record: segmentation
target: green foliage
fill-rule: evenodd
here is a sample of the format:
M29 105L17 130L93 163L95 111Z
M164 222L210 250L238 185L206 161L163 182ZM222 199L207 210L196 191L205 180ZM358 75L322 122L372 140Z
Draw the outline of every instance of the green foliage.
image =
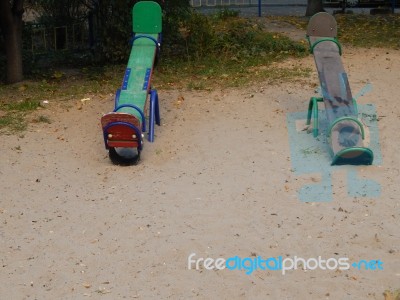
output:
M33 0L29 1L30 5L39 15L38 23L49 24L53 26L65 25L70 23L76 20L86 17L88 12L85 3L85 1L81 0Z
M134 1L130 0L104 0L95 12L97 23L97 32L99 36L99 40L96 51L109 62L121 62L127 59L129 52L129 39L131 35L132 22L131 17L131 9Z
M180 23L179 32L179 38L173 46L167 49L163 48L163 56L160 62L160 67L155 74L155 78L162 87L173 87L185 85L191 89L211 89L217 86L238 86L245 85L252 81L267 80L273 81L278 80L287 80L307 76L310 71L296 68L271 68L271 62L278 61L290 56L302 57L308 54L306 47L300 42L296 42L283 35L266 31L259 25L251 20L219 13L212 16L207 16L194 12L189 17Z
M239 11L233 10L227 9L229 8L225 8L217 12L216 17L219 19L225 19L234 17L238 17L239 15Z
M7 132L16 132L25 130L27 126L24 116L25 115L19 112L14 112L16 113L9 113L3 116L0 116L0 133Z
M138 0L104 0L95 12L98 22L98 30L100 37L100 42L97 49L108 62L125 62L129 54L130 47L128 42L131 36L132 20L131 9ZM163 7L163 39L166 48L173 45L179 38L178 33L179 24L190 15L190 5L188 0L172 0L165 1L165 5L162 1L157 1Z
M185 56L187 60L200 59L208 59L215 58L219 60L243 60L255 56L260 56L272 58L277 58L284 54L291 55L304 55L306 51L305 47L299 43L294 42L282 35L265 31L258 25L247 19L235 17L226 18L225 14L218 14L212 17L208 17L198 13L193 12L189 18L180 24L179 32L181 36L180 44L174 47L180 49L180 51L174 51L177 57ZM172 53L167 53L172 56Z
M31 111L37 109L40 105L39 101L31 100L26 100L19 102L15 102L9 103L6 105L5 106L6 110L13 111Z

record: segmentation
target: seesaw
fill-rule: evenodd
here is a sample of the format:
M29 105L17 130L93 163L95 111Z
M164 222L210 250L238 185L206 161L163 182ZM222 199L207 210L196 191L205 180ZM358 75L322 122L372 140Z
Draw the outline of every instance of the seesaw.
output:
M328 122L328 127L327 136L333 158L331 165L341 165L345 164L360 165L370 165L373 161L373 151L364 146L364 140L365 134L363 124L358 118L358 113L356 100L352 96L348 78L343 66L341 58L342 49L340 44L337 39L337 23L333 16L325 12L321 12L313 16L310 20L307 29L307 36L310 46L310 50L313 54L318 72L322 94L322 98L314 97L310 98L307 120L307 125L311 125L311 119L313 116L313 133L314 137L318 137L318 102L323 102Z
M104 115L101 120L105 146L109 151L109 156L112 162L116 164L135 164L139 161L141 151L143 147L144 132L148 131L148 141L154 142L154 129L155 123L160 126L160 119L158 97L157 91L151 88L151 80L154 64L160 47L162 27L162 13L161 8L158 3L151 1L142 1L135 4L132 10L133 30L132 46L129 59L121 87L117 91L115 97L115 102L113 111ZM150 100L148 114L148 128L146 128L146 121L145 108L147 100L150 95Z

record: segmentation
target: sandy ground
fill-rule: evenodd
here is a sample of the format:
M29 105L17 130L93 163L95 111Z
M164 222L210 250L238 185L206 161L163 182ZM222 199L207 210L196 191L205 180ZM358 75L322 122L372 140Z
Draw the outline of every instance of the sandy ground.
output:
M53 124L34 124L21 136L1 136L0 181L0 257L1 261L0 294L1 299L254 299L383 299L384 290L400 288L400 207L399 192L400 144L398 92L400 81L400 51L393 50L345 48L343 57L353 91L357 93L367 82L372 82L373 90L359 99L359 103L375 103L378 113L383 165L357 168L367 178L372 178L381 184L382 192L379 198L350 198L345 191L346 183L340 170L333 174L333 201L324 203L307 203L299 201L297 192L300 187L313 179L308 176L298 176L292 172L286 117L287 113L305 110L317 83L317 73L299 83L258 84L250 88L207 92L159 91L163 126L156 128L155 144L146 142L140 165L131 167L112 166L104 149L99 121L101 116L112 108L112 97L94 97L79 109L74 102L68 110L52 104L40 114L50 115ZM383 262L384 270L292 270L283 275L280 271L258 270L247 276L243 270L188 270L188 255L196 252L196 257L276 257L331 258L348 257L351 261L378 259ZM314 67L312 56L286 63Z

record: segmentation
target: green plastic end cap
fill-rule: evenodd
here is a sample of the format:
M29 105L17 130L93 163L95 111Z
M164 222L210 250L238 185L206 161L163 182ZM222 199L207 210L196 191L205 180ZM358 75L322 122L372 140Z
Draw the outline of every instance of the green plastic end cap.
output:
M134 5L132 10L133 26L133 32L138 33L157 34L162 32L162 12L161 8L159 4L153 1L140 1Z

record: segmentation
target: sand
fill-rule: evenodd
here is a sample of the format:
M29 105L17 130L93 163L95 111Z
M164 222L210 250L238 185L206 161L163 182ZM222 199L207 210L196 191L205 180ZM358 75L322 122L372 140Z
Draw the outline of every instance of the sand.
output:
M292 168L286 117L288 113L305 110L318 82L316 73L296 83L259 83L249 88L210 91L159 90L163 126L156 128L156 138L153 144L146 141L139 166L124 167L112 165L104 148L99 117L111 109L113 96L93 96L80 107L73 102L68 110L52 103L40 113L50 116L52 124L34 123L21 135L1 136L0 181L0 227L1 245L0 299L7 299L276 299L383 299L384 290L400 288L400 209L399 190L400 144L398 92L400 84L400 50L356 49L345 47L343 59L354 95L370 81L374 89L358 100L359 104L374 103L377 111L382 164L368 167L352 167L364 178L373 179L381 185L381 194L377 197L350 197L346 191L346 168L332 171L332 202L304 202L299 200L298 190L306 184L319 181L318 174L296 174ZM188 255L196 253L195 258L263 257L348 258L350 262L363 260L378 260L383 262L383 270L338 270L305 270L300 266L283 274L278 270L257 270L247 276L244 270L209 270L201 265L200 270L188 269ZM288 61L284 65L301 65L315 69L313 59L310 55L306 59Z

